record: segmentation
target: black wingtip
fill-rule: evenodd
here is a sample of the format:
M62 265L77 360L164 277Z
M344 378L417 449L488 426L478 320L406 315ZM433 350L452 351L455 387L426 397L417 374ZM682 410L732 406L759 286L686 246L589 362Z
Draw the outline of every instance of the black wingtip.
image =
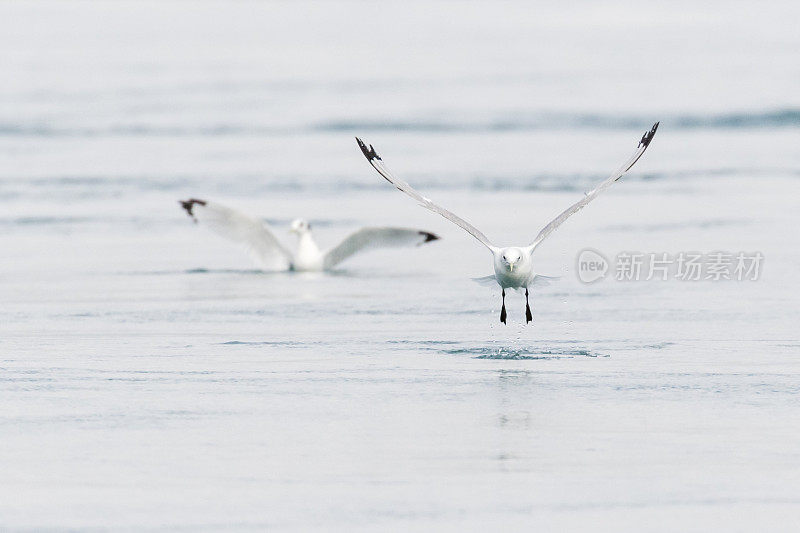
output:
M420 230L419 234L425 236L425 239L422 244L436 240L438 240L441 238L437 235L429 232L421 231Z
M194 205L198 205L205 206L207 201L191 198L185 201L179 200L180 205L195 222L197 221L194 215L193 211Z
M367 146L360 138L356 137L357 142L359 147L366 158L370 161L374 159L381 160L381 158L376 152L372 145Z
M656 132L659 126L660 121L654 124L650 130L645 133L640 141L639 146L643 146L647 147L650 143Z

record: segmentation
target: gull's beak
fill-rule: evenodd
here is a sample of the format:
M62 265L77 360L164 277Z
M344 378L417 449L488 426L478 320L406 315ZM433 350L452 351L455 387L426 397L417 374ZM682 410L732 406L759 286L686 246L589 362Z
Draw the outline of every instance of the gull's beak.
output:
M510 263L509 266L511 273L512 271L513 273L514 263Z

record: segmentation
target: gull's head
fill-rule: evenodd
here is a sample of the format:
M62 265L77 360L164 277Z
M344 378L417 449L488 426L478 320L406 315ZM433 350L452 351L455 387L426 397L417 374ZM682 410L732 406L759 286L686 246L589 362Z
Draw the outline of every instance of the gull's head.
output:
M304 219L296 219L292 221L289 231L298 235L302 235L310 231L310 224Z
M502 251L501 259L504 266L512 273L514 269L522 260L523 256L521 250L517 248L507 248Z

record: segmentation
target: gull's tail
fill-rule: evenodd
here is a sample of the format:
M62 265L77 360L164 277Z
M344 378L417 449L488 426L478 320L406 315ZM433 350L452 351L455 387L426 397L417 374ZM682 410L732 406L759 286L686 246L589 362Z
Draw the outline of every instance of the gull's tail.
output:
M562 278L559 276L546 276L537 274L529 285L532 286L546 286L551 284L552 282L560 280Z
M528 286L546 286L562 278L559 276L546 276L536 274ZM472 278L473 281L483 286L492 287L499 286L495 275L483 276L485 277ZM523 292L525 287L520 287L516 289Z
M490 275L488 276L480 277L476 278L472 278L472 282L473 281L483 286L492 287L499 286L495 275Z

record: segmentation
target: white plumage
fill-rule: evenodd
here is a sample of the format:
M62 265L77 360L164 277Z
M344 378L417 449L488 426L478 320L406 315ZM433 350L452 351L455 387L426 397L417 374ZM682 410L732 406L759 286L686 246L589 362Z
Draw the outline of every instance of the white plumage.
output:
M300 218L292 222L290 231L298 236L297 250L293 253L280 242L264 222L249 215L218 203L194 198L179 203L195 222L205 226L221 236L244 245L262 269L273 271L293 270L298 271L320 271L332 269L353 255L375 249L417 246L438 239L438 235L422 230L391 227L368 227L355 231L337 245L322 252L312 237L310 223Z

